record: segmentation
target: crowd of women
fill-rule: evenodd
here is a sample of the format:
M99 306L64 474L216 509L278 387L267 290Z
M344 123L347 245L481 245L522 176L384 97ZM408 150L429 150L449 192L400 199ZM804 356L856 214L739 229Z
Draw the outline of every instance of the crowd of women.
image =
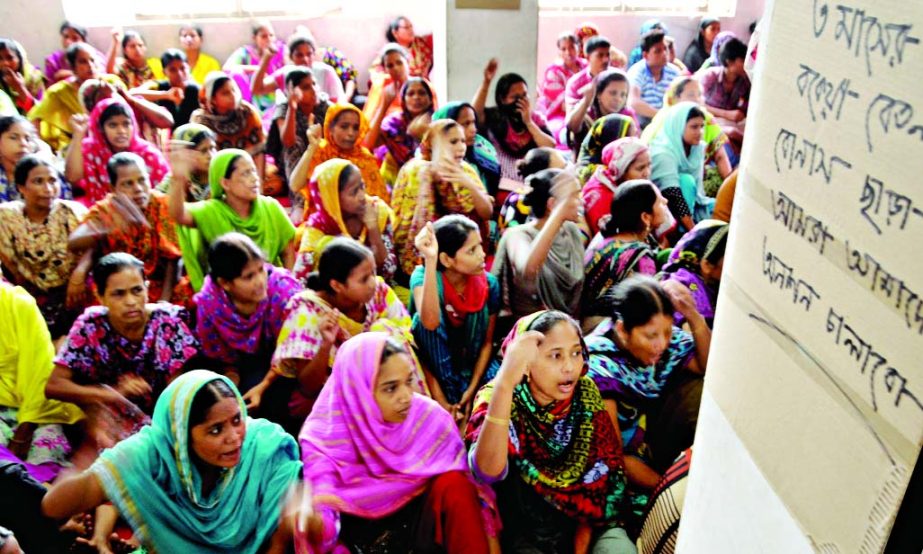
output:
M72 547L93 552L670 552L676 538L677 494L672 488L688 469L722 270L750 85L747 45L707 17L681 60L662 22L645 23L637 49L626 57L589 23L556 39L560 57L545 71L534 95L525 79L489 59L470 100L439 101L428 78L433 65L432 36L419 37L406 17L392 20L366 90L353 64L335 46L321 48L304 27L283 42L266 21L253 25L253 42L236 50L223 66L202 51L203 33L195 24L178 28L179 46L150 59L141 34L114 29L107 54L86 43L86 30L67 21L60 26L61 48L35 69L15 39L0 39L0 473L5 498L0 501L0 552L60 552Z

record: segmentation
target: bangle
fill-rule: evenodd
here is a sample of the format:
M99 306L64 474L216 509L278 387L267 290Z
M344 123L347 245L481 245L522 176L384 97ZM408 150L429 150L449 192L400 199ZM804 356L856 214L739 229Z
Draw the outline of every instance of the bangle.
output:
M492 416L488 414L486 417L486 421L492 423L496 424L500 426L508 426L509 422L509 419L505 419Z

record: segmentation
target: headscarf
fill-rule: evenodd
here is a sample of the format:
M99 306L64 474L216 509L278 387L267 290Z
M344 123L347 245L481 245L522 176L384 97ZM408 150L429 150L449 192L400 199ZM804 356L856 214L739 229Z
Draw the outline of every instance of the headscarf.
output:
M707 284L701 274L700 262L714 253L719 244L726 239L730 226L723 221L708 219L698 223L682 237L673 249L662 271L662 279L673 279L685 285L690 291L700 314L710 323L715 318L715 306L717 299L717 287ZM685 319L678 311L674 316L674 324L680 327Z
M482 135L476 133L473 145L466 150L465 160L476 166L489 190L492 188L489 183L499 183L501 169L494 146ZM451 102L444 105L433 113L432 120L449 119L457 121L462 109L466 107L470 108L474 111L473 106L467 102Z
M121 103L132 124L132 135L127 150L141 157L147 167L152 185L159 184L169 172L170 168L162 152L149 142L141 138L137 121L131 107L119 96L100 101L92 110L89 119L87 136L81 142L83 155L84 177L79 185L85 192L82 202L89 205L105 197L112 190L107 169L108 161L114 154L106 138L100 119L104 111L110 106Z
M175 129L172 136L174 140L183 141L193 143L204 133L213 133L209 128L204 125L196 123L187 123ZM195 180L194 175L189 175L190 189L186 195L198 200L203 200L210 197L210 192L208 182L202 182ZM196 145L190 145L189 148L194 149Z
M706 107L700 105L699 109L705 114L705 125L703 139L705 146L705 160L711 160L724 145L728 139L722 128L715 120L712 114L708 112ZM672 107L679 102L679 85L684 82L687 87L691 81L699 81L693 76L682 76L675 79L669 86L664 96L664 108ZM653 119L641 133L641 140L650 145L654 138L660 131L663 126L667 111L667 109L660 109Z
M596 120L590 128L580 148L577 163L577 175L583 185L596 170L598 165L602 163L602 153L604 148L612 142L630 135L634 129L632 117L619 114L610 114Z
M733 38L737 38L737 35L731 31L722 31L715 37L707 64L703 64L703 68L707 65L709 67L720 67L721 65L719 55L721 47Z
M290 486L297 481L302 465L298 458L297 444L280 426L262 419L249 419L242 398L234 385L226 378L210 371L195 370L180 376L164 390L157 402L151 424L135 435L104 451L89 470L98 477L107 496L131 526L143 545L159 552L198 552L257 553L278 526L283 500ZM234 468L222 471L218 482L207 496L202 495L202 477L193 459L189 421L191 404L200 390L212 381L222 381L233 391L246 427L246 436L241 446L240 461Z
M308 170L309 178L314 175L316 167L329 160L337 158L351 162L359 168L368 194L380 198L385 202L390 202L390 194L380 174L377 160L374 156L362 143L369 130L369 124L368 120L359 108L351 104L338 103L330 106L327 110L324 122L324 138L320 143L311 160ZM352 112L357 114L359 118L359 129L355 145L351 151L344 150L337 146L332 135L332 130L335 122L340 115L346 112ZM314 209L313 204L317 201L311 186L304 189L306 193L306 213L312 213Z
M614 189L619 179L623 178L631 165L642 153L649 152L646 144L636 137L624 137L606 145L602 151L601 162L594 173L596 179Z
M204 85L201 89L200 98L203 109L196 112L198 121L219 135L230 136L236 136L245 131L250 120L250 108L243 102L238 91L236 106L226 114L218 114L213 103L213 96L218 85L227 80L234 81L229 75L221 71L213 71L206 77Z
M541 407L533 396L527 381L518 384L513 392L509 426L509 458L518 471L518 477L549 503L568 517L593 524L619 523L627 517L627 489L622 452L615 429L596 386L586 375L586 365L570 399ZM483 386L475 398L473 411L466 430L466 440L470 445L477 441L486 419L495 381ZM531 329L534 322L546 312L540 311L519 319L501 347L502 356L515 338ZM584 359L589 358L584 345Z
M586 56L583 48L585 45L587 40L592 37L600 34L597 26L590 22L583 22L575 29L574 33L579 43L580 47L578 53L578 57L585 58Z
M435 97L432 87L428 81L419 77L411 77L402 86L399 94L401 105L401 111L388 115L381 123L381 135L384 143L398 167L404 165L414 154L419 145L419 141L409 134L408 128L413 119L423 114L412 115L409 111L406 98L410 85L422 83L432 101L427 112L432 114L435 108Z
M44 82L42 72L30 64L28 60L24 49L20 43L11 39L4 39L5 45L11 49L13 54L19 59L20 65L18 73L22 76L24 83L26 89L37 101L41 99L44 88ZM0 89L15 101L19 96L17 92L9 87L5 81L0 78ZM17 111L24 116L26 112L17 106Z
M691 147L689 155L686 155L683 138L689 112L698 106L691 102L682 102L668 108L662 128L651 143L652 172L651 179L662 190L679 186L680 174L684 173L692 176L696 183L696 195L695 206L690 205L690 212L694 212L695 207L708 205L714 201L706 197L703 186L704 156L705 147L703 141Z
M451 416L435 401L419 393L414 393L407 418L401 423L385 423L374 396L382 352L389 335L382 332L366 332L347 340L338 350L332 371L299 435L305 470L305 479L313 485L315 508L324 506L365 519L378 519L395 512L424 491L432 478L450 471L468 471L465 449Z

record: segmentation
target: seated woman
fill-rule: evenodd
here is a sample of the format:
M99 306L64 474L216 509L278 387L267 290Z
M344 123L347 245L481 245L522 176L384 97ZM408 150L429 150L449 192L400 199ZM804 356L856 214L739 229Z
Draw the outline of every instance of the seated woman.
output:
M317 93L315 77L309 68L296 67L289 70L285 77L286 101L276 105L273 115L280 137L282 148L281 165L284 169L287 178L290 182L296 166L310 146L311 137L309 133L314 121L324 121L328 110L332 106L325 97Z
M517 163L517 170L523 182L530 176L545 169L564 169L567 165L567 161L561 151L551 147L539 147L529 151L524 158ZM527 223L532 217L530 207L525 204L525 187L524 183L522 187L517 191L510 192L504 201L499 214L498 225L501 235L508 228Z
M651 161L648 147L640 140L634 137L625 137L610 143L603 148L600 163L586 182L581 192L585 210L585 216L591 235L595 235L600 230L603 218L610 214L610 206L618 186L624 182L637 179L650 179Z
M391 205L395 211L394 238L399 267L394 280L401 287L406 287L419 259L412 243L414 239L427 222L432 222L442 215L453 214L467 215L481 227L482 239L488 239L488 222L493 212L492 200L488 194L475 169L463 160L467 150L463 128L451 119L432 122L421 146L422 157L411 160L401 168L393 191Z
M465 160L477 169L482 182L485 186L489 195L496 197L499 191L500 168L495 147L483 136L478 133L476 113L474 108L469 102L451 102L434 111L431 120L450 119L455 121L464 129L466 146Z
M632 122L631 134L635 136L639 134L640 125L637 115L633 109L627 106L630 88L630 83L627 75L624 71L616 69L607 69L590 82L580 100L567 112L567 128L570 134L570 144L574 150L579 150L579 145L583 144L586 135L597 120L611 114L620 115L630 118Z
M699 24L698 33L687 48L683 56L683 62L689 72L696 73L709 56L715 38L721 31L721 24L719 19L708 16L702 18Z
M569 32L564 32L558 36L556 44L559 56L544 72L543 79L538 88L539 96L535 110L545 118L548 129L553 137L557 137L560 131L565 125L565 93L567 81L586 67L588 62L578 55L577 45L578 41L576 36Z
M301 192L305 195L306 213L311 214L317 209L314 204L320 200L313 198L313 193L307 185L312 178L317 167L327 161L336 158L348 161L359 169L367 194L389 203L391 195L380 173L377 159L364 145L364 140L369 131L369 123L360 109L350 104L335 104L328 108L323 123L323 137L319 136L317 127L312 128L307 135L308 146L290 174L289 185L293 192Z
M45 395L45 385L53 369L54 345L36 302L24 289L0 282L0 397L0 463L8 461L25 462L28 473L41 482L51 482L66 463L71 449L61 424L73 424L84 416L75 405L47 399Z
M277 90L288 96L288 92L285 81L288 72L295 68L303 69L312 73L317 91L323 97L334 103L346 101L342 83L333 68L321 61L315 61L316 46L313 37L297 32L289 38L287 46L290 58L291 64L282 67L273 72L267 72L267 67L271 63L274 53L269 50L264 51L259 68L253 77L252 82L253 93L258 95L271 93Z
M123 152L137 154L143 161L152 185L159 184L169 172L169 166L164 155L155 145L141 138L134 112L120 97L100 101L93 109L87 121L82 115L71 118L74 142L79 142L80 148L70 148L67 154L65 176L70 182L79 183L77 188L84 193L79 200L89 207L106 196L114 185L109 178L108 163L112 155Z
M47 145L38 138L34 126L24 117L17 114L0 117L0 203L23 199L15 182L15 168L18 162L24 157L31 154L39 154L45 158L51 159L52 155ZM72 199L72 193L71 187L55 170L54 175L58 185L57 190L60 198Z
M689 289L695 302L696 311L704 318L709 327L713 325L719 285L721 278L729 228L727 223L712 219L702 221L683 236L672 250L660 276L661 282L669 280L679 282ZM682 313L677 311L674 315L674 324L681 327L686 321Z
M408 57L409 71L411 76L428 79L433 66L433 34L421 35L415 35L413 25L409 19L403 16L398 16L391 21L385 34L386 41L398 44L408 51Z
M712 67L718 67L722 65L719 56L721 48L730 40L738 37L733 31L719 31L713 41L709 57L706 58L696 73L696 76L701 75L704 71Z
M585 268L585 279L581 304L581 313L586 324L587 318L599 313L598 308L613 287L635 273L653 275L657 272L656 258L658 247L653 235L656 230L672 224L672 218L667 207L667 202L653 183L647 180L638 179L623 183L616 191L610 205L610 214L588 246L584 260Z
M286 306L292 297L302 291L302 286L287 269L278 268L266 262L265 255L249 237L232 231L220 237L209 246L209 273L202 289L194 298L197 311L196 332L202 346L202 354L237 385L250 409L259 409L269 420L280 421L287 410L288 397L261 403L262 390L254 390L268 372L282 325L288 313Z
M368 194L361 172L356 166L345 160L333 158L319 165L312 173L314 177L309 187L310 195L314 200L315 209L304 224L294 268L295 277L304 282L314 269L316 257L334 237L344 236L356 239L373 251L378 272L387 282L392 279L397 268L397 258L395 254L391 222L393 213L384 200Z
M199 343L187 325L188 315L182 307L164 303L149 304L142 262L129 254L113 253L103 257L94 265L93 274L99 305L87 308L74 324L54 361L55 367L45 388L47 398L72 402L85 409L95 403L118 406L129 400L149 415L158 397L167 385L199 351Z
M209 199L211 195L208 179L208 171L211 160L217 154L216 135L212 130L200 124L189 123L175 129L172 136L174 147L184 148L192 151L190 172L185 182L185 202L195 202ZM172 174L166 176L157 187L160 192L169 193L173 178Z
M252 25L252 44L243 45L234 51L224 63L223 70L234 80L246 101L253 104L261 112L271 109L274 104L274 96L269 94L256 94L252 92L251 87L252 76L258 71L264 54L270 57L264 70L271 74L285 65L288 54L286 45L282 40L277 39L272 24L266 20L257 20Z
M405 82L411 77L407 52L400 44L390 43L383 47L380 57L384 71L384 73L371 73L371 83L363 112L367 119L374 120L377 114L383 110L382 118L391 113L401 110L401 101L400 92Z
M184 23L179 29L180 48L184 52L189 68L189 75L194 82L200 86L204 84L206 76L213 71L221 71L221 64L213 57L201 51L203 32L201 26L193 23ZM162 61L152 57L148 62L152 68L156 79L162 79L166 78Z
M556 143L546 127L543 118L533 111L529 98L528 86L524 78L514 73L505 74L499 78L495 91L496 107L485 108L488 91L499 66L497 59L490 59L484 71L484 77L476 92L475 97L472 103L476 111L478 128L486 130L486 135L498 151L502 177L518 182L519 178L516 162L524 157L527 152L533 148L541 146L554 147Z
M345 342L339 351L330 376L300 434L305 477L314 491L313 513L307 525L307 533L296 535L296 544L310 543L316 552L329 552L341 547L355 551L398 551L488 553L488 544L479 493L468 472L463 443L451 418L437 403L422 394L412 358L405 345L383 333L364 333Z
M230 381L220 375L198 369L178 377L158 400L151 425L107 451L87 470L57 482L41 502L44 515L61 520L110 501L127 520L142 546L150 551L165 552L223 551L248 554L285 552L291 541L294 522L282 515L286 495L299 478L302 467L295 440L270 421L248 418L242 398Z
M585 239L578 225L580 205L579 186L573 177L556 169L547 169L532 175L525 181L530 190L523 200L531 209L534 220L507 230L501 238L491 272L497 277L503 292L503 314L516 319L542 309L556 309L571 314L578 313L584 278L584 255Z
M117 75L128 89L134 89L155 78L154 72L146 57L146 44L139 32L132 30L128 30L123 33L119 30L113 30L111 43L106 68L107 73ZM118 57L118 49L120 45L122 50L122 58Z
M576 167L578 179L583 186L602 164L602 154L605 147L617 140L627 137L636 135L634 122L631 118L620 114L611 114L602 117L593 122L582 142L578 153Z
M684 232L690 230L696 222L709 218L713 209L714 199L706 196L703 185L704 157L703 132L705 117L703 111L691 102L681 102L669 108L664 120L663 128L656 136L650 146L652 165L651 179L658 187L666 198L671 212L676 220L680 223Z
M587 353L577 323L563 312L544 311L521 318L504 342L502 365L496 378L478 392L466 435L472 472L479 481L494 485L503 526L500 542L505 552L589 552L637 553L625 530L634 512L629 502L620 439L598 389L585 374Z
M64 21L59 28L59 33L61 41L61 49L54 52L45 58L44 75L48 87L74 75L74 68L67 58L66 52L73 43L85 43L91 50L97 66L101 68L105 66L106 56L87 43L87 29L68 21Z
M153 301L171 302L177 279L177 264L181 254L177 241L175 230L170 220L166 195L152 189L144 161L136 155L129 152L121 152L111 157L107 165L108 177L112 192L92 206L77 228L68 239L68 248L74 252L92 251L95 260L115 251L127 253L143 262L148 295ZM70 279L86 279L88 268L80 267Z
M5 38L0 40L0 89L12 98L20 115L25 115L42 96L44 91L44 80L41 71L29 63L22 45L14 40Z
M316 268L307 278L308 289L294 296L286 308L288 313L279 336L278 343L272 362L272 369L258 386L258 391L266 389L279 375L296 379L299 390L293 397L289 407L293 418L304 417L309 413L314 400L327 378L338 347L350 337L372 330L386 331L412 343L411 321L406 309L394 292L375 272L375 263L372 251L351 238L337 237L330 241L315 264Z
M616 285L609 300L610 319L603 321L586 338L589 354L589 375L599 388L607 404L613 409L617 404L618 423L626 456L629 481L637 488L648 491L655 487L662 473L682 451L692 444L697 418L704 374L711 340L711 331L704 319L697 311L689 290L677 282L669 281L662 286L648 275L635 275ZM691 333L674 326L673 314L676 309L686 318Z
M493 339L497 313L500 307L500 286L495 277L485 271L485 255L478 228L472 221L461 215L449 215L426 225L415 239L415 245L425 262L415 269L410 279L411 300L410 311L413 316L413 333L418 346L428 385L434 399L448 411L458 424L468 416L474 395L482 383L491 377L487 373L493 350Z
M196 152L186 149L178 149L171 152L172 177L175 187L171 187L168 199L170 216L177 225L177 235L183 258L184 267L194 291L201 290L207 265L207 248L210 243L227 232L238 231L250 237L265 254L268 261L274 265L289 268L293 266L295 229L281 205L275 199L260 194L260 181L254 161L246 151L235 149L220 150L212 159L208 171L211 196L208 200L190 203L184 201L186 187L195 163Z
M382 160L381 173L385 182L389 185L394 184L398 172L414 155L429 127L435 107L435 98L431 87L427 81L418 77L411 77L405 82L400 91L401 111L384 116L384 110L379 110L370 124L370 130L365 140L365 145L370 148L374 148L379 137L384 144L375 150L377 157Z
M186 56L180 49L170 48L165 50L158 61L162 77L146 81L130 91L132 95L138 96L154 102L169 112L173 119L172 129L188 124L192 114L199 106L200 86L189 77L189 67Z
M49 159L27 154L17 165L16 182L22 200L0 203L0 261L6 278L16 285L22 286L35 298L54 340L65 335L81 310L84 298L85 282L79 278L78 259L67 247L69 236L77 227L87 211L80 203L58 199L59 175ZM87 264L91 261L88 256L82 263Z

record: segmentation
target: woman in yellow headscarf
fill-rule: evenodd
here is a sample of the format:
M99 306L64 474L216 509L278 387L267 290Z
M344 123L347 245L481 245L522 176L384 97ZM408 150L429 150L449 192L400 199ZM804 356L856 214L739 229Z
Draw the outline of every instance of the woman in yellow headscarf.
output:
M378 274L390 281L396 269L397 260L394 250L391 222L394 213L383 200L367 191L365 176L355 164L345 159L334 158L318 165L309 186L309 197L314 199L314 210L304 223L298 252L294 268L295 276L304 281L316 263L316 254L321 251L332 238L342 236L353 238L369 247L373 252Z

